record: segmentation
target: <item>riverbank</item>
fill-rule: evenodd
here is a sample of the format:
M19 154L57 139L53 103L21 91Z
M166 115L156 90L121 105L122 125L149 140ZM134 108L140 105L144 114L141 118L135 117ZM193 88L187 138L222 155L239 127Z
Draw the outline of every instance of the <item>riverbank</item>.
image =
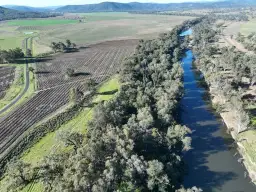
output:
M227 130L230 134L236 143L237 145L237 149L242 157L239 161L244 165L249 175L248 175L253 183L256 184L256 164L255 160L249 152L254 153L248 148L252 147L250 143L255 143L255 142L247 136L255 134L255 131L251 130L241 133L237 135L236 130L238 129L237 126L238 122L233 111L231 110L225 109L225 112L221 112L219 113L225 124L227 128ZM213 105L222 105L227 101L219 96L215 95L212 90L211 86L209 91L211 95Z
M192 145L191 143L192 150L188 151L184 156L184 159L188 167L188 173L184 178L184 184L185 188L189 188L193 186L196 186L207 192L230 192L234 191L255 192L256 190L255 186L251 184L249 178L244 177L245 168L238 162L239 157L233 155L238 152L232 146L233 142L234 142L230 135L226 133L226 129L221 120L213 111L209 105L209 101L205 98L208 93L208 89L201 85L198 74L192 65L193 59L193 54L190 49L186 54L182 61L182 65L184 72L184 88L185 92L180 104L180 112L179 116L181 125L185 125L191 129Z

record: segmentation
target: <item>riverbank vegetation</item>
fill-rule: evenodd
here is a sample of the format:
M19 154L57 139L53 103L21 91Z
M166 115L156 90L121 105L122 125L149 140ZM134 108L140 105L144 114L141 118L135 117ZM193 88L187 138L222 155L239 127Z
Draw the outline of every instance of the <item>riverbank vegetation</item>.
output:
M243 44L246 49L250 51L254 51L252 52L256 53L256 44L255 46L256 40L256 33L254 32L252 33L247 36L245 36L240 33L238 33L236 40Z
M256 58L256 54L249 54L238 51L235 47L224 47L220 48L218 45L218 40L222 35L221 31L218 26L214 26L215 21L213 20L205 19L205 20L193 28L193 50L196 55L195 65L203 74L210 91L214 105L218 108L221 115L228 128L228 130L234 137L239 147L239 150L243 157L240 161L244 163L254 183L256 179L256 161L254 153L255 146L256 132L255 127L256 107L255 103L256 99L256 83L255 79L256 75L256 68L255 64Z
M47 156L36 166L19 161L10 163L8 174L10 189L20 189L32 182L39 182L43 184L46 191L78 191L149 191L174 191L180 188L185 170L182 153L190 148L189 128L179 125L175 120L176 107L179 99L182 95L182 80L183 72L179 62L183 44L179 36L180 32L187 26L178 26L172 32L161 35L158 39L142 41L137 47L135 54L124 62L120 73L122 85L118 93L111 101L99 103L94 110L92 118L87 127L85 136L69 145L70 150Z
M249 120L253 118L253 110L250 109L254 105L255 99L255 95L250 94L255 87L256 68L254 64L256 60L256 55L248 55L229 47L219 48L216 45L219 35L219 29L210 27L210 20L204 20L206 21L199 24L194 27L194 33L193 42L194 50L197 55L197 59L195 62L204 75L206 81L210 88L212 93L219 98L222 104L222 108L234 111L236 118L238 121L238 127L234 128L236 133L238 134L249 129L253 128L252 122Z

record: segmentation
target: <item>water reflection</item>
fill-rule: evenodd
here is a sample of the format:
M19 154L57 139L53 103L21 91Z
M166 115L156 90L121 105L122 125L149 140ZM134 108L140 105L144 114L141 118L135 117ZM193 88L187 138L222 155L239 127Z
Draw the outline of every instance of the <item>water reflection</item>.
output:
M199 186L206 192L255 192L256 188L249 180L248 178L244 178L244 173L245 169L237 161L237 157L234 157L235 149L231 147L233 143L233 139L225 133L225 129L221 121L211 111L204 98L207 95L206 90L198 86L194 72L191 67L192 65L193 55L191 51L187 51L186 56L183 60L184 78L185 95L181 101L180 108L180 123L186 125L193 131L192 136L192 150L186 153L184 158L188 166L188 173L185 177L184 183L185 187Z

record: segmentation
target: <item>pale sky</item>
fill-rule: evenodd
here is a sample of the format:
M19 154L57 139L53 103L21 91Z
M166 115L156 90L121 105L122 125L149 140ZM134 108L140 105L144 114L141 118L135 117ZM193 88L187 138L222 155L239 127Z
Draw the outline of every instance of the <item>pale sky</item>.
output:
M0 0L0 5L23 5L39 7L44 6L48 6L65 5L80 4L84 4L99 3L104 1L105 0ZM204 2L211 1L213 0L138 0L138 2L146 2L165 3L170 3L189 2L194 2L199 1ZM136 0L113 0L107 0L105 1L117 2L135 2Z

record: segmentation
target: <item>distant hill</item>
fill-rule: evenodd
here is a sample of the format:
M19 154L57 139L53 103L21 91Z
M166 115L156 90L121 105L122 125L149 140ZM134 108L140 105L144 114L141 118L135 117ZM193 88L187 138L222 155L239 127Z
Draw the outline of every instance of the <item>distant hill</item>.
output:
M1 7L3 7L19 11L32 12L51 12L60 7L62 6L57 6L41 7L34 7L26 6L10 5L4 5Z
M84 12L115 12L136 11L161 11L174 10L189 9L210 8L226 7L228 8L233 7L237 7L251 5L256 5L256 1L254 0L228 0L226 1L207 2L205 3L201 2L193 3L170 3L166 4L152 3L139 3L135 2L131 3L105 2L97 4L77 5L69 5L58 8L54 11L63 12L71 12L75 13Z
M42 18L53 17L59 15L59 14L52 13L48 13L32 12L27 12L19 11L2 7L0 5L0 21L5 20L17 19L30 18Z
M50 11L49 9L45 8L38 8L26 6L9 5L8 5L4 5L3 7L19 11L28 12L41 12Z

